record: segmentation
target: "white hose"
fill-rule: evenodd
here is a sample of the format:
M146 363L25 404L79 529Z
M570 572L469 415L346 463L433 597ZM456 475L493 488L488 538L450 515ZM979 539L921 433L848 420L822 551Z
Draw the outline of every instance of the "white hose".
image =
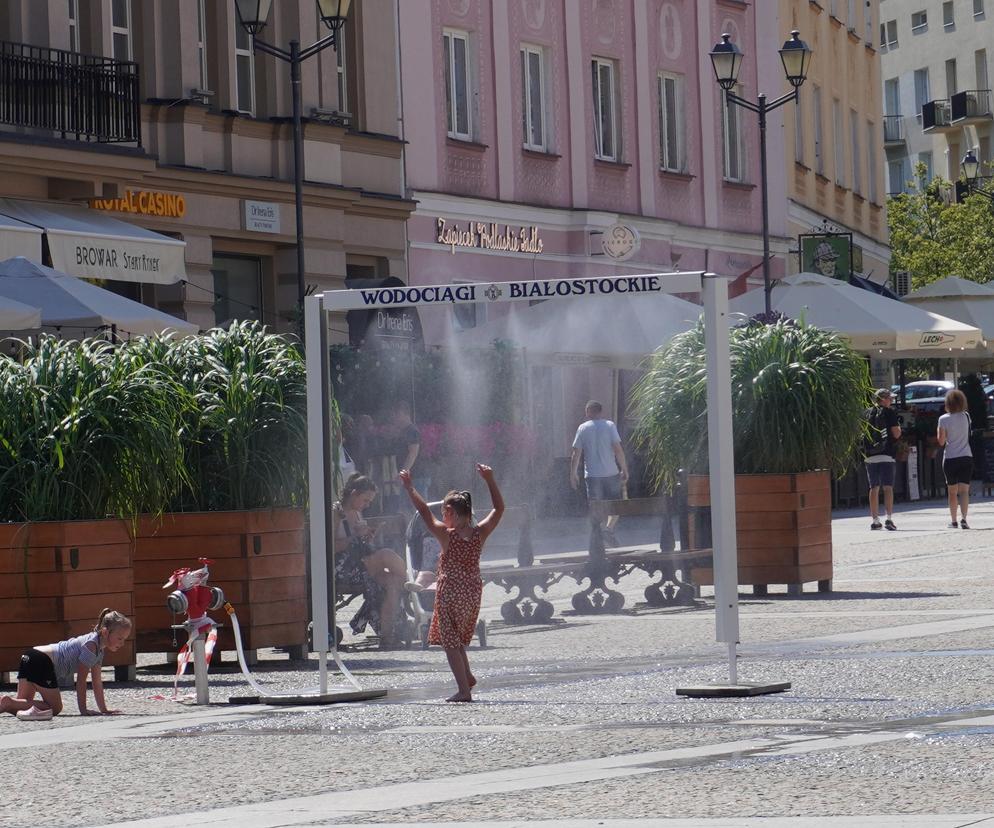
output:
M316 695L320 694L320 688L314 688L304 693L274 693L264 690L254 679L248 669L244 656L239 623L234 608L230 602L226 602L224 608L231 620L236 645L236 649L239 665L246 679L253 690L258 693L260 697L287 697L305 695ZM352 686L356 690L362 689L359 684L343 664L335 647L330 653L334 659L341 673Z

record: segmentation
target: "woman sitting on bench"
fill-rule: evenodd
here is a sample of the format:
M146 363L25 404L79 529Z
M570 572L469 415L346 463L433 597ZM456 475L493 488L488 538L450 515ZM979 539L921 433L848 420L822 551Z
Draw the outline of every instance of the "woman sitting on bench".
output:
M376 497L377 487L370 478L354 473L345 484L340 501L333 507L335 540L335 580L337 593L361 592L365 600L352 620L350 626L355 634L363 633L368 623L381 638L381 648L395 647L398 642L395 635L398 623L402 623L401 612L401 598L404 589L419 590L415 584L406 584L406 565L393 550L386 547L376 548L373 542L375 532L362 517L362 513Z

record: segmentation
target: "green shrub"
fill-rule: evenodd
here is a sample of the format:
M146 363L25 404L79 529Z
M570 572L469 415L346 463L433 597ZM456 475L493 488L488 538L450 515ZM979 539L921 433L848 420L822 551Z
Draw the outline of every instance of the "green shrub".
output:
M841 473L852 461L854 450L866 427L863 415L872 393L865 359L836 334L781 318L770 325L756 322L730 330L730 355L735 472L740 473L790 473L827 468ZM703 321L693 329L678 336L651 358L648 370L632 392L631 409L637 421L635 441L644 452L654 483L671 488L681 467L698 474L707 470L707 376Z

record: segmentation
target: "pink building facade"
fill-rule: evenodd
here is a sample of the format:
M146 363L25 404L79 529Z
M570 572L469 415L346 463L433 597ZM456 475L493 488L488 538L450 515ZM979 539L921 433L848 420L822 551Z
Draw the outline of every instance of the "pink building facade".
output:
M761 88L775 98L787 86L777 52L784 39L775 24L757 36L755 20L779 20L775 0L469 0L406 0L398 5L407 195L418 205L408 221L408 282L413 285L625 275L706 269L734 277L732 295L761 284L762 235L758 120L743 109L726 110L707 54L725 31L746 53L739 92L754 99ZM574 353L529 368L529 421L542 435L549 462L563 465L586 399L599 399L626 434L627 395L637 372L611 369ZM770 116L768 133L772 275L782 275L791 244L785 235L786 215L783 109ZM460 327L484 325L510 306L477 305L474 314L422 315L426 344L443 344ZM603 242L620 230L622 238L617 248ZM625 324L625 319L604 319L604 324Z
M742 94L755 96L762 73L772 98L785 84L776 53L777 33L758 43L754 24L764 5L776 20L775 3L748 4L732 0L407 0L399 5L408 194L419 203L409 222L409 282L423 284L664 272L670 269L709 269L738 277L761 263L758 129L755 117L741 109L725 114L707 53L725 31L749 54L741 72ZM775 247L785 252L784 186L782 116L770 121L771 226ZM621 261L603 253L603 231L620 224L634 230L642 244ZM746 288L746 277L734 284L733 293ZM773 262L774 273L782 272L782 260ZM754 56L768 53L760 66Z

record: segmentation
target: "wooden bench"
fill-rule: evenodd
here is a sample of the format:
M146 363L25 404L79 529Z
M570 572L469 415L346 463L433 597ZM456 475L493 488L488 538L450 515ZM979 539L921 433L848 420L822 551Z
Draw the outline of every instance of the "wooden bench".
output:
M549 588L567 576L579 585L587 580L588 586L572 595L572 606L578 614L616 613L623 609L625 601L623 594L607 586L608 579L618 584L622 577L638 569L652 577L658 573L659 579L647 587L644 593L648 604L655 607L691 603L698 594L697 588L690 582L689 573L692 567L711 564L711 549L675 550L670 499L665 497L590 502L591 529L588 552L584 554L543 558L535 565L531 551L530 533L523 527L518 565L482 566L481 573L485 582L499 585L508 593L516 592L501 607L502 618L510 624L546 623L555 615L552 603L536 594L538 589L547 594ZM623 516L657 515L661 517L660 544L606 549L600 521L612 514Z

